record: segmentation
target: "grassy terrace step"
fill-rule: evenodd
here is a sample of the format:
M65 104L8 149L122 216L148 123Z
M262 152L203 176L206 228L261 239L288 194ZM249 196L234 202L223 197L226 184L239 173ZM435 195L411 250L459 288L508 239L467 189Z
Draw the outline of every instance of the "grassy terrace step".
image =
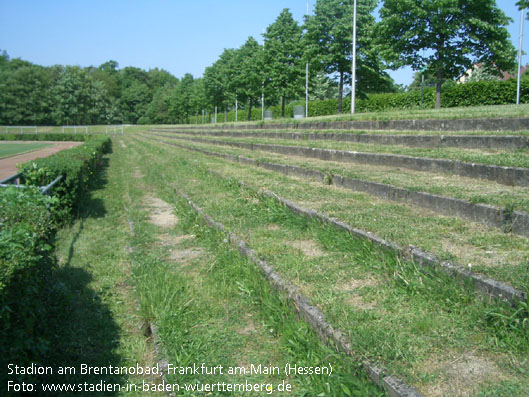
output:
M431 210L440 214L459 217L489 226L499 228L508 233L512 233L529 238L529 216L528 212L515 211L512 206L502 208L489 205L477 204L464 200L406 189L399 188L391 185L365 181L360 179L344 176L309 168L305 165L297 166L288 163L282 164L244 156L239 153L233 154L221 153L192 146L159 140L161 142L196 151L209 155L256 166L284 174L321 182L327 185L333 185L357 192L363 192L384 199L408 204Z
M371 130L353 129L349 130L328 128L311 129L310 131L293 131L292 128L278 129L280 128L270 129L265 125L261 128L254 128L254 126L244 126L244 128L235 128L237 126L232 126L233 128L227 128L222 124L216 126L213 124L200 124L198 125L153 125L149 127L152 129L187 132L191 133L204 131L207 132L218 133L227 132L235 134L240 133L273 133L280 134L285 133L304 135L316 134L319 135L331 134L340 135L368 135L391 136L415 136L419 137L426 136L446 136L450 137L463 136L484 136L496 138L506 136L512 136L517 139L529 137L529 130L513 131L443 131L403 130L399 131L393 130Z
M383 363L389 370L426 394L522 394L529 391L529 368L525 358L529 348L527 330L521 326L516 329L496 320L509 318L515 320L520 314L507 307L487 304L475 296L472 291L444 274L433 271L425 275L411 264L397 260L392 254L380 251L365 242L353 239L348 234L296 215L274 201L256 193L256 187L271 188L283 196L302 195L309 205L321 202L322 198L333 207L339 195L337 190L309 185L311 189L302 189L305 185L284 177L169 147L160 146L142 139L134 138L134 149L138 151L138 165L153 184L161 186L167 196L175 195L174 188L182 189L209 214L245 240L286 279L293 283L321 309L331 324L341 330L350 341L353 350L362 356ZM236 182L239 178L245 180L251 188L240 187ZM213 169L226 177L220 178L208 171ZM465 368L482 369L464 372Z
M264 283L261 275L255 266L228 245L226 235L210 229L175 192L173 184L163 178L158 162L153 159L153 152L148 152L124 138L114 152L121 158L120 170L125 190L129 196L129 217L134 226L132 274L145 318L157 326L161 346L168 362L176 366L189 366L204 363L209 366L224 365L224 374L167 374L168 383L209 384L223 382L230 384L253 383L273 385L274 389L284 380L293 387L291 393L274 393L274 395L339 395L343 394L377 396L383 392L372 385L354 360L335 353L331 348L321 345L316 334L303 322L299 320L293 309ZM305 366L333 365L333 376L311 374L286 377L282 374L228 374L226 368L238 366L249 371L251 365L283 368L287 362ZM176 395L197 395L181 392ZM248 395L241 392L227 395ZM255 395L267 395L266 390Z
M470 135L454 134L450 135L432 134L386 134L334 132L326 131L311 133L303 133L283 131L269 132L256 131L236 132L223 131L219 132L206 127L191 130L187 128L183 129L176 127L169 128L153 128L152 131L174 133L179 134L240 138L255 138L301 140L308 141L316 140L352 142L366 144L391 145L401 145L411 147L446 147L473 148L478 149L483 148L516 149L529 147L529 138L521 135Z
M294 125L310 123L317 121L325 122L334 121L365 120L369 121L412 120L445 120L468 119L488 119L511 118L526 118L529 113L529 104L523 104L519 105L503 105L464 107L433 109L402 109L360 113L358 112L352 115L347 113L336 115L322 116L296 120L290 119L282 119L271 121L264 121L252 122L240 121L236 123L226 123L229 125L238 126L255 126L277 124L282 122ZM222 120L222 115L217 119ZM224 124L219 122L219 126Z
M223 160L204 157L204 161L222 169L228 169L232 177L251 181L256 185L275 192L281 196L344 221L353 226L366 231L375 233L382 238L395 242L401 246L412 245L433 253L442 259L466 265L470 263L473 271L497 280L502 281L528 292L529 278L529 245L526 238L503 233L498 229L491 229L485 226L466 222L457 218L439 215L429 210L376 198L364 193L352 193L351 191L291 177L286 177L270 171L253 168L244 165L230 164Z
M304 319L319 336L323 343L334 345L337 351L348 356L357 356L352 350L351 345L341 332L328 323L322 312L308 301L307 297L300 293L298 288L288 280L283 279L270 264L259 258L257 253L242 239L233 233L229 233L224 226L212 218L193 202L189 198L184 192L178 192L186 201L205 221L214 230L225 233L231 245L237 248L242 255L250 260L260 269L270 285L277 291L284 295L295 308L297 313ZM372 381L383 389L391 396L408 397L422 397L421 393L401 380L392 375L384 368L367 360L363 360L362 367ZM238 183L243 186L242 182Z
M172 139L221 145L254 150L258 150L317 159L376 165L393 166L422 171L434 171L495 181L506 185L523 186L529 185L529 168L488 165L447 159L416 157L397 154L375 153L340 150L294 145L267 144L263 143L245 142L225 140L217 140L173 135ZM151 132L153 135L169 137L167 135ZM524 166L528 159L524 158L520 161ZM518 153L515 157L521 157ZM504 155L507 159L510 155Z
M529 168L529 149L506 150L480 149L430 148L410 148L388 145L376 145L341 142L315 141L308 142L306 141L277 139L255 138L238 138L220 137L215 139L203 138L196 138L191 135L179 135L163 133L162 135L178 138L194 139L204 142L208 141L231 144L278 145L278 146L295 147L315 149L325 149L341 151L349 151L362 153L385 154L390 155L407 156L415 158L426 158L448 160L487 165L493 165L505 167L514 167Z
M403 188L413 191L422 192L465 200L477 204L487 204L510 209L529 212L529 187L507 186L490 181L432 172L423 172L392 167L355 164L304 158L260 151L255 151L239 148L233 148L201 143L189 143L182 141L178 144L235 156L241 155L259 162L267 162L302 167L315 170L324 174L328 177L336 175Z
M315 129L330 128L352 130L350 129L371 130L398 130L449 131L520 131L529 129L529 117L518 118L476 119L438 119L430 120L426 119L422 120L378 120L374 121L370 120L334 121L317 121L311 120L303 122L293 121L289 120L285 122L266 123L255 124L251 127L274 129L292 128L301 129ZM231 128L236 129L240 129L239 125L232 125Z
M385 249L387 248L395 252L405 260L412 260L421 265L441 268L452 275L472 282L476 290L488 297L490 296L510 301L516 304L520 301L525 302L527 298L527 294L507 284L470 272L462 266L446 260L442 260L431 253L418 249L412 245L405 248L391 241L384 240L373 234L350 226L336 219L310 209L305 209L294 203L280 197L271 192L265 191L266 195L289 207L293 212L331 224L360 238L366 239ZM271 163L258 163L251 158L220 153L168 142L168 144L188 150L238 163L259 167L281 173L285 175L299 177L311 180L325 180L325 176L317 171L307 169L300 167L287 166ZM512 215L517 217L509 226L519 234L526 237L528 220L527 214L515 212ZM332 184L337 186L350 188L351 181L340 177L332 177ZM472 212L472 216L489 216L487 207L485 213L480 213L480 207L476 207ZM454 216L458 210L453 202L449 207L454 207L451 213L447 211L450 215ZM366 193L373 194L373 187L368 187ZM388 199L386 195L377 193L375 196ZM432 196L428 200L438 200L443 198ZM392 200L407 202L409 200L398 200L390 198ZM402 194L395 191L390 194ZM441 200L436 206L443 204ZM438 208L432 208L438 212L440 212ZM417 199L417 197L410 196L409 198ZM447 197L443 200L452 200ZM422 202L422 207L427 208ZM461 206L461 202L456 205ZM352 190L360 190L356 188Z

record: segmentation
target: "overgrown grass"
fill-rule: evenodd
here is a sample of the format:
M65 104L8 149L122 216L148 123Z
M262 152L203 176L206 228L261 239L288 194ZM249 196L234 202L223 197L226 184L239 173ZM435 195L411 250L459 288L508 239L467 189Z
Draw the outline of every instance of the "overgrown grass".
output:
M346 114L340 115L316 117L309 120L320 120L324 121L335 120L404 120L445 119L488 118L507 118L526 117L529 113L529 104L523 104L521 105L499 105L434 109L404 109L379 112L374 112L358 113L354 115Z
M376 145L326 141L306 141L259 138L254 138L206 137L202 137L205 143L209 140L221 141L227 144L240 142L245 143L279 145L353 151L371 153L379 153L410 156L414 157L456 160L473 163L502 166L529 168L529 149L524 148L511 150L507 149L481 149L435 148L409 148L392 145ZM171 138L179 141L187 139L185 135L178 137L171 135L164 134L167 138ZM187 136L189 139L193 136Z
M380 251L339 231L294 215L274 202L263 198L253 190L259 187L284 186L279 193L291 199L296 190L307 202L335 200L330 190L303 189L283 178L253 170L242 170L239 166L170 148L156 146L143 141L135 146L141 157L139 164L144 172L151 170L147 177L156 185L178 185L216 219L244 238L288 279L298 285L311 300L322 308L333 324L346 331L356 351L389 366L392 372L402 375L426 392L437 386L450 395L450 363L454 360L471 360L487 364L491 369L486 376L466 378L459 392L486 393L509 388L523 394L529 390L527 363L524 358L529 350L529 343L525 307L519 312L506 306L486 303L477 298L469 287L462 285L443 273L434 271L422 272L412 264L401 262L391 255ZM243 188L235 182L242 177L254 188ZM209 173L209 168L228 176L225 180Z
M443 216L426 209L376 198L367 194L324 185L320 182L314 182L286 176L256 167L238 164L190 152L189 156L198 158L213 169L221 170L225 175L246 180L253 186L269 189L284 197L347 222L355 227L375 233L381 237L396 242L402 246L414 245L438 255L441 259L450 260L463 265L471 264L473 271L495 278L527 291L529 273L527 273L526 263L529 258L529 246L526 238L505 233L501 230L470 222L455 217ZM179 147L172 150L183 151Z
M279 122L300 123L319 121L336 121L359 120L409 120L440 119L494 118L507 118L526 117L529 113L529 104L522 104L520 105L497 105L433 109L403 109L375 112L356 113L352 115L348 113L344 113L340 115L321 116L295 120L291 118L278 119L273 121L265 121L264 124L271 124ZM236 125L246 125L263 124L262 121L253 122L241 121ZM224 120L220 116L219 121Z
M175 186L166 182L157 166L147 166L139 149L137 154L132 154L128 161L134 161L145 175L142 181L128 185L132 205L130 213L135 225L133 264L132 275L135 280L144 318L157 323L169 362L175 365L186 366L204 362L212 366L218 365L249 368L251 364L282 367L287 363L309 366L332 364L333 376L298 376L285 379L292 385L295 395L380 395L381 391L373 387L359 371L358 362L335 353L331 348L323 346L306 324L299 320L292 307L265 283L257 268L227 244L227 236L209 228L175 192ZM284 375L232 375L224 373L215 375L200 374L169 376L170 382L181 383L238 383L251 382L277 385L284 379ZM174 227L165 231L149 223L148 197L157 195L173 205L180 222ZM168 249L174 251L194 250L203 254L180 262L168 258ZM160 243L160 238L169 238L186 237L183 241L169 247ZM143 190L148 190L150 194L147 198Z
M485 180L446 174L439 174L431 172L421 172L391 167L356 164L318 160L265 152L211 145L195 142L191 143L181 142L180 144L192 148L197 148L213 152L248 157L260 162L267 162L288 165L292 165L304 168L317 170L329 176L334 174L367 181L386 184L411 190L467 200L473 203L483 203L518 210L529 211L529 188L521 186L508 186Z

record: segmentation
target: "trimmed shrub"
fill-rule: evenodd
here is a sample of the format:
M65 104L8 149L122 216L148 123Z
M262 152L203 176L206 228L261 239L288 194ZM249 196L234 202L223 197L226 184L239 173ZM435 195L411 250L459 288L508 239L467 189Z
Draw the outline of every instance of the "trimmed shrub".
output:
M89 137L84 145L63 151L44 159L39 159L23 164L20 168L24 175L24 184L41 186L49 183L60 175L66 176L57 187L52 190L53 197L43 195L37 187L18 188L14 187L0 188L0 341L0 366L5 368L9 362L25 367L33 362L42 362L51 348L49 340L51 336L49 328L51 308L61 304L57 300L59 287L54 284L53 273L56 263L53 253L53 239L59 224L70 218L70 212L78 202L80 195L88 189L88 185L103 154L110 150L110 138L106 136ZM30 381L35 380L33 375L21 377Z
M104 154L110 150L111 142L109 136L93 136L81 146L61 151L52 156L46 158L38 159L25 163L20 166L20 170L23 174L22 182L27 185L44 186L50 183L59 176L63 175L63 178L59 185L54 188L54 193L60 200L60 208L58 211L60 218L67 219L72 212L75 209L81 194L88 189L89 181L92 177L99 162Z
M46 304L49 279L55 262L51 254L52 246L51 242L56 230L56 223L52 214L53 208L58 206L58 199L42 195L37 188L22 189L10 187L0 189L0 337L3 342L0 346L0 357L4 360L10 359L20 365L39 360L45 353L48 347L46 339L42 337L46 321Z

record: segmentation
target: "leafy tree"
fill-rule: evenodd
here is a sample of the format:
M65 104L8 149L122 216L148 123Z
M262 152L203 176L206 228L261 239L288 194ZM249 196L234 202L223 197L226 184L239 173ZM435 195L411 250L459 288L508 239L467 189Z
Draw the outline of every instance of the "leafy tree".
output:
M115 61L110 60L104 63L98 67L90 69L90 73L93 78L103 83L104 87L112 98L116 99L121 96L121 89L120 85L118 68L119 64Z
M136 124L139 118L144 115L150 102L152 101L152 97L149 88L145 83L138 81L131 81L122 91L120 101L120 108L124 123L129 123Z
M495 81L499 80L497 74L485 68L480 67L476 66L477 67L474 67L471 74L464 82L466 83L482 81Z
M190 114L195 115L197 118L203 107L206 102L207 102L206 97L207 99L207 94L205 86L205 78L199 78L194 80L191 88L190 103L191 111L190 109Z
M150 69L147 73L147 84L151 90L153 94L159 89L165 86L174 86L177 82L178 79L168 72L163 69L156 68Z
M242 92L242 83L239 79L241 72L241 66L238 62L240 49L225 49L219 59L221 70L222 78L221 80L224 87L224 95L226 102L226 107L231 107L238 95L238 91Z
M437 80L436 73L431 70L426 70L424 73L424 77L425 87L435 87ZM420 71L418 71L413 74L413 80L408 87L409 90L421 89L422 83L422 77L423 73Z
M257 102L262 93L265 77L263 71L263 48L253 37L249 37L245 44L239 48L233 61L238 64L239 68L235 77L237 81L237 93L242 101L248 101L248 121L251 120L251 114L253 105Z
M189 123L189 117L192 113L193 109L191 103L192 90L194 79L192 75L187 72L184 76L171 92L168 101L168 110L171 120L182 123Z
M126 67L120 70L119 69L119 74L120 84L123 90L136 83L142 83L148 85L149 76L147 72L141 69L134 67Z
M53 78L52 68L46 68L26 62L17 62L9 61L7 54L0 65L0 124L13 125L32 125L53 124L53 119L51 116L51 112L53 105L50 96L50 91L54 83Z
M52 96L54 107L53 115L57 124L75 125L84 124L94 124L103 123L108 120L110 104L108 93L101 82L96 82L89 76L88 72L78 67L67 66L60 72L58 80L52 89Z
M337 97L339 91L337 83L324 74L319 73L309 80L309 86L311 99L325 100Z
M264 36L264 64L266 76L269 80L269 87L271 91L280 93L281 99L281 116L285 117L285 103L287 97L295 97L301 94L304 88L305 64L303 58L302 29L294 19L288 9L285 8L273 24L269 25Z
M352 42L353 0L317 0L314 11L314 15L306 17L306 33L305 38L308 48L306 56L312 61L311 69L315 69L330 75L337 75L339 91L338 98L338 113L342 112L342 100L344 89L344 84L351 79L352 53ZM360 94L379 89L379 85L388 85L389 80L387 74L382 73L378 57L372 46L372 35L375 22L372 14L377 4L378 0L357 0L357 88Z
M233 101L234 94L231 89L233 86L229 80L234 78L231 68L232 66L233 50L224 50L224 51L215 63L205 69L204 76L202 83L201 82L203 91L197 90L195 97L198 98L204 96L199 109L196 110L201 110L203 106L207 104L219 107L225 110L228 108Z
M169 100L171 92L174 88L175 84L168 84L163 87L159 88L154 95L152 100L150 104L149 104L145 113L145 117L148 119L149 123L160 124L167 124L171 122L169 111ZM176 83L178 85L178 79Z
M380 11L381 22L377 25L377 35L382 55L394 70L407 64L418 70L427 65L430 71L436 72L436 108L441 107L441 88L444 79L458 77L475 63L481 63L490 69L509 70L514 66L515 51L509 40L509 34L506 27L510 20L496 5L495 0L425 0L421 1L409 0L385 0Z

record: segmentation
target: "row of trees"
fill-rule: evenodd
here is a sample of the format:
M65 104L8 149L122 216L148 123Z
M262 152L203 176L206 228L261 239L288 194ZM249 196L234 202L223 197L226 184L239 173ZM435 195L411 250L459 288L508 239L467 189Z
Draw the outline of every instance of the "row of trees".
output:
M44 67L18 59L10 59L5 51L0 54L0 124L7 125L69 125L92 124L135 123L144 115L156 92L162 87L172 87L179 81L168 72L158 69L152 69L147 72L137 68L129 67L118 70L118 64L114 61L107 62L98 67L81 68L77 66L59 66Z
M373 14L379 2L375 0L357 0L357 96L361 98L370 93L394 91L398 89L385 71L409 65L415 70L434 77L436 89L436 108L441 107L441 92L444 81L453 81L476 63L480 64L484 76L499 75L501 71L513 71L515 64L515 51L506 28L511 20L497 6L495 0L384 0L380 12L380 21L376 22ZM310 84L311 99L326 99L319 96L321 92L334 93L331 87L337 86L337 111L341 114L344 89L351 81L353 0L317 0L313 14L305 17L303 26L294 20L288 9L284 9L276 20L266 29L262 46L251 36L239 49L226 49L215 63L206 69L203 78L188 83L186 97L194 100L185 102L180 113L184 120L206 108L228 109L233 107L235 101L246 104L249 120L253 106L264 96L267 104L275 105L281 103L283 117L286 100L303 98L306 64L311 71ZM166 114L154 108L149 116L151 121L160 121L154 114ZM523 8L528 0L521 0L518 5Z
M304 97L306 66L310 72L310 99L338 98L337 111L342 112L342 99L351 81L353 0L317 0L312 15L306 16L302 25L295 21L288 9L284 9L275 21L265 30L263 46L252 36L238 49L226 49L212 65L206 68L202 78L194 78L190 73L178 79L165 71L157 69L145 71L130 66L119 70L116 62L110 61L96 68L60 67L43 68L20 60L10 60L4 52L0 60L0 124L51 124L126 123L184 123L206 111L228 112L236 102L247 111L248 120L263 96L267 105L281 104L283 116L286 102ZM379 0L357 0L357 96L361 98L371 93L392 92L398 89L385 70L409 65L435 78L437 89L436 107L441 105L441 88L444 81L453 81L476 63L480 63L491 73L514 69L515 50L510 41L506 27L510 20L497 6L494 0L384 0L380 9L380 22L373 16ZM527 0L519 0L522 8Z

